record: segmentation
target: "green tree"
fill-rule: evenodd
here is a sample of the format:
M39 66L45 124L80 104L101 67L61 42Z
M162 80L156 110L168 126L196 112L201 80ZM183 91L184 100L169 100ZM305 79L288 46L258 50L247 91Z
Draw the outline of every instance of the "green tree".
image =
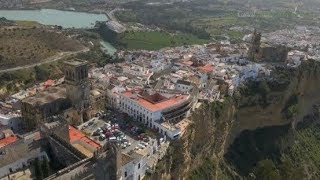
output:
M270 91L270 89L268 83L265 81L261 81L259 84L258 89L259 93L263 96L266 96Z
M262 101L261 104L264 108L265 107L268 105L267 99L267 95L270 93L270 89L268 83L265 81L261 81L258 86L258 92L261 96L262 99L260 100Z
M43 81L48 79L49 77L49 72L45 69L39 66L36 66L34 67L35 71L35 76L37 81Z
M292 163L291 161L286 158L285 157L282 161L281 165L279 167L280 173L281 171L282 179L287 180L285 179L295 180L299 180L304 179L305 176L304 171L302 167L295 167Z
M281 176L280 176L278 171L272 160L267 159L265 160L259 161L255 169L254 170L254 174L257 180L281 180Z

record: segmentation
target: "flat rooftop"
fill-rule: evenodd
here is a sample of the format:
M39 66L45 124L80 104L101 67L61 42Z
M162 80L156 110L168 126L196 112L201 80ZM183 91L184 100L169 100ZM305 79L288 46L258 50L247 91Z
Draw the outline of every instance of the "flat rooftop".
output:
M59 85L61 86L56 86L47 88L45 91L40 92L33 96L23 99L22 102L27 103L33 105L39 105L39 106L55 101L59 99L66 99L67 97L66 93L66 89L64 85Z
M163 122L162 124L161 122L161 126L162 126L167 129L171 131L174 131L178 129L178 127L177 129L174 125L167 122Z
M123 93L124 96L131 99L134 98L135 101L141 106L151 111L159 111L164 110L169 108L180 104L188 100L189 95L176 95L170 98L166 98L166 99L163 98L159 101L152 103L152 101L149 101L144 98L138 96L131 91L127 91Z

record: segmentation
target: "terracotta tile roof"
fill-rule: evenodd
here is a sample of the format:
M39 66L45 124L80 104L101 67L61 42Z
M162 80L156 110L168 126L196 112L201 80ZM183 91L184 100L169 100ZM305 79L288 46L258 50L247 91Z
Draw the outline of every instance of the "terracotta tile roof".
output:
M91 139L89 138L84 134L82 132L71 126L69 126L69 131L70 143L72 143L78 140L81 140L85 142L91 146L98 149L99 148L101 148L101 145L97 143Z
M136 101L140 106L144 107L149 110L152 111L157 111L164 110L171 107L179 104L183 102L188 99L188 95L180 95L178 96L174 96L158 103L152 103L138 96L136 96ZM133 97L133 95L132 91L127 91L122 94L126 97L129 98Z
M0 148L1 148L10 144L18 140L18 137L14 136L16 135L11 135L11 136L1 139L0 140Z
M214 66L209 64L205 64L207 65L200 67L201 70L208 71L206 72L213 71L214 70Z

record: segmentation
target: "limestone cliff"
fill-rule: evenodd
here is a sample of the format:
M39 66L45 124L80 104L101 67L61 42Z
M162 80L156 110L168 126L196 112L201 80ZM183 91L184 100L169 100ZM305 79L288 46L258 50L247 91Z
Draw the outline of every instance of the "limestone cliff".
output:
M243 172L239 172L237 168L234 169L234 165L225 155L236 138L245 130L253 130L264 127L285 127L286 131L284 131L280 128L279 132L287 133L289 129L294 129L296 123L311 112L313 105L320 101L320 63L312 60L302 62L302 65L296 69L291 69L284 67L276 66L270 79L263 78L256 81L251 81L238 91L234 97L227 97L224 102L203 103L201 107L192 113L191 119L193 123L181 139L171 144L167 154L164 158L158 165L156 171L151 177L153 179L225 179L226 177L234 179L242 179Z

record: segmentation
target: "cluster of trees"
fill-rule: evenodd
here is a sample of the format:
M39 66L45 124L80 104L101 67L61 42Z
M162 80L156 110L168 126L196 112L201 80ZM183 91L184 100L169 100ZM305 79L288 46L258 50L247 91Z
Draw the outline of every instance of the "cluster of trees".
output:
M268 101L268 96L272 90L267 80L263 80L259 81L251 80L253 81L250 81L244 86L239 89L240 96L239 94L237 97L237 102L239 103L244 103L239 105L241 106L254 106L258 105L262 107L266 107L270 104ZM247 100L244 102L240 102L241 96L246 97L247 97Z
M0 19L0 26L10 26L14 25L14 21L7 20L6 18L2 17Z
M302 167L295 167L291 162L291 161L286 159L281 162L278 166L275 165L273 161L269 159L264 159L266 160L259 161L254 169L254 172L249 175L250 179L269 180L300 180L305 178L306 176Z
M39 66L35 66L34 68L35 74L35 79L38 81L44 81L48 79L50 74L47 68L46 70L44 67Z

